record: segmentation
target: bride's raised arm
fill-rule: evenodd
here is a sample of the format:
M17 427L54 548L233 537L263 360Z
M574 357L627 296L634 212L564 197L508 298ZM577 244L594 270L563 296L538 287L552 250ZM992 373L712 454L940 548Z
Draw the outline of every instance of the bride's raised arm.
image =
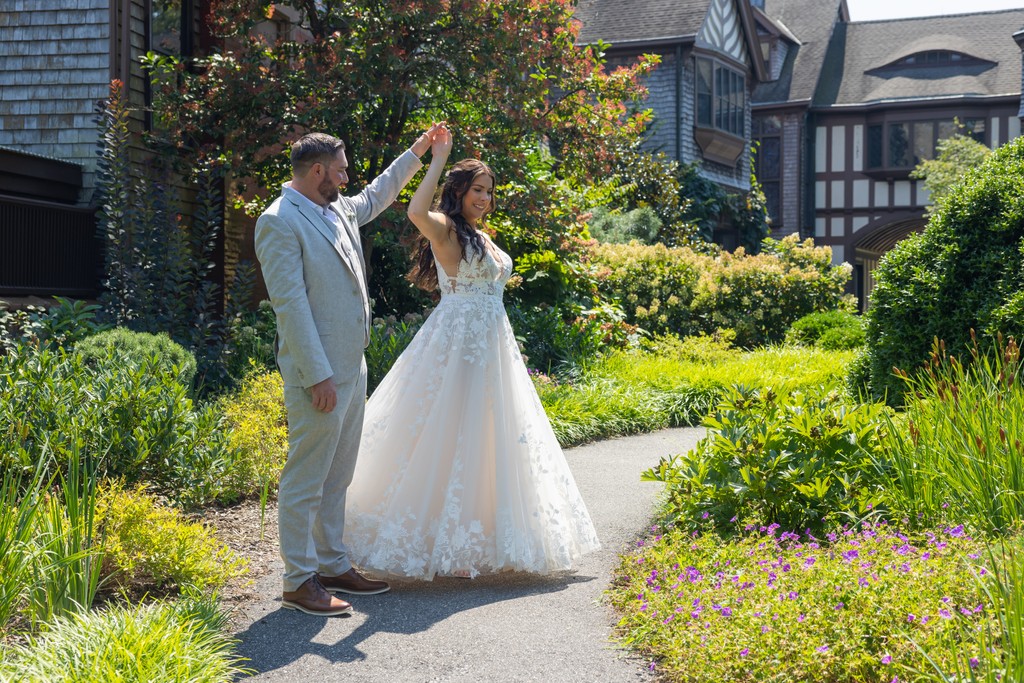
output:
M452 147L452 135L443 123L434 127L431 145L432 156L430 165L424 177L409 203L407 214L410 220L425 237L433 244L448 242L449 229L447 217L442 213L430 210L437 187Z

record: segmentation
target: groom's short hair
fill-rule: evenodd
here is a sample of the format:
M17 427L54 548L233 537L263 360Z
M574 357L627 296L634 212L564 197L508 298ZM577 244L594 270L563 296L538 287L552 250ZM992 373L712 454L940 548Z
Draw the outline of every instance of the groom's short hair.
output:
M314 163L329 164L335 157L338 151L345 149L345 143L339 138L323 133L308 133L292 144L290 156L293 173L298 176L304 176Z

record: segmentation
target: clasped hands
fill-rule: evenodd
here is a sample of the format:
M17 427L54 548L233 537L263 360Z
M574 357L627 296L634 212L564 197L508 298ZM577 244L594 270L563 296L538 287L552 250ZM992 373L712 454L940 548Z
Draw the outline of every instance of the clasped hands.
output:
M440 157L446 159L452 148L452 136L444 120L433 124L429 129L419 136L409 149L420 158L429 149L434 157Z

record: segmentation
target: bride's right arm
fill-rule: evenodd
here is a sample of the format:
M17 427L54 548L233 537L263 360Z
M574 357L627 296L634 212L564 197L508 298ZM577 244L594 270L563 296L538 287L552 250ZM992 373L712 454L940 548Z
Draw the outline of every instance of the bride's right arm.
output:
M431 144L432 157L430 165L422 181L410 201L407 212L408 217L421 233L432 243L447 241L448 235L448 219L444 214L430 209L439 181L452 146L451 133L442 125L435 134Z

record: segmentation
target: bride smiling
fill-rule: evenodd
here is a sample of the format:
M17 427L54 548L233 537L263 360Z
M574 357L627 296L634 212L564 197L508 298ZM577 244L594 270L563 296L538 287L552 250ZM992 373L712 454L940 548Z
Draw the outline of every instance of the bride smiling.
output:
M389 576L431 579L436 575L469 577L508 570L542 573L568 569L583 554L600 547L594 527L522 359L502 302L503 289L513 270L512 259L482 231L484 217L494 209L495 176L486 164L473 158L457 162L447 174L436 210L430 206L452 146L451 132L441 125L432 139L432 162L407 211L421 235L411 279L420 288L440 290L441 301L367 403L359 458L347 496L345 541L355 563L365 570Z

